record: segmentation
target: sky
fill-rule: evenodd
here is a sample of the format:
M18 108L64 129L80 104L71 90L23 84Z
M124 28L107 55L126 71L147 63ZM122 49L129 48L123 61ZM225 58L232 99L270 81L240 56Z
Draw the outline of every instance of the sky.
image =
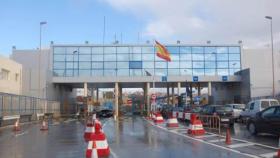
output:
M280 47L280 13L279 8L280 4L279 0L68 0L67 0L0 0L0 55L8 56L12 50L12 46L16 46L17 49L35 49L39 47L39 39L40 21L47 21L47 25L42 26L42 48L48 48L51 40L58 44L81 44L87 41L94 44L101 44L103 40L103 26L105 16L105 44L113 43L115 38L123 43L143 43L148 40L152 41L156 39L163 43L174 43L178 40L186 44L205 44L208 39L214 44L236 44L239 40L243 41L244 47L253 48L264 48L270 46L270 21L264 18L268 15L273 17L273 28L274 44L277 49Z

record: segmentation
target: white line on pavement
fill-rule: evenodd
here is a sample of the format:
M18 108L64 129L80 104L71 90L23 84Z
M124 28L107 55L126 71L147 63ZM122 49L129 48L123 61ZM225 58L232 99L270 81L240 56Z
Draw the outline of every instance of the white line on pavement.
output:
M198 141L202 143L203 143L217 147L225 150L233 152L246 156L254 158L259 158L258 156L245 153L243 153L237 150L232 149L225 147L210 143L201 139L197 139L189 136L187 135L182 134L172 131L169 130L165 128L155 125L148 121L144 118L147 122L148 122L153 126L160 128L168 132L178 135L183 136L183 137Z
M217 139L213 140L210 140L206 142L212 143L223 142L221 141L225 142L225 139Z
M250 146L255 144L253 143L237 143L239 144L228 145L229 148L236 148Z
M114 151L113 152L112 148L110 148L111 155L115 158L119 158L118 157Z
M214 135L210 134L211 135L205 135L199 136L195 136L195 138L202 139L200 138L205 138L214 137L218 135Z
M18 133L20 134L15 134L15 137L21 136L27 134L28 132L27 130L26 132Z
M269 153L258 155L261 157L267 158L271 158L276 155L277 155L277 152L271 152L273 153Z

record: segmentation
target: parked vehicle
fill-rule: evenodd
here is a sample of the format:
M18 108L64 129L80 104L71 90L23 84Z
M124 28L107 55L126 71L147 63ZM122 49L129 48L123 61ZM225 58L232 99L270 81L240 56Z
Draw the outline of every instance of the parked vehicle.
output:
M222 124L226 124L230 126L233 126L234 124L233 111L231 107L232 106L224 105L207 105L205 106L204 106L201 112L201 114L206 115L218 115L220 118L220 123Z
M252 135L255 135L259 133L268 133L272 134L279 135L280 131L280 106L272 106L265 109L260 112L257 112L255 116L250 118L247 123L247 128Z
M97 116L100 117L112 117L113 115L113 111L109 109L104 109L102 110L98 112L97 111Z
M247 122L247 121L250 117L254 117L256 113L262 111L262 110L267 108L271 106L278 105L279 105L279 102L275 99L259 99L261 100L256 100L249 102L246 106L245 110L240 113L240 120L243 122Z
M233 111L233 117L235 120L235 121L240 118L240 114L244 109L245 111L245 104L227 104L227 106L230 106Z

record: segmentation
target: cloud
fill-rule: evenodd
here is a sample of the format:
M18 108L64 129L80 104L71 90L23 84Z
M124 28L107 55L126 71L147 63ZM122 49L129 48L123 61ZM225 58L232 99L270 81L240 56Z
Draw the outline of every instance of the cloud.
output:
M157 38L167 42L174 41L178 39L185 43L201 43L211 39L212 43L234 43L239 40L243 40L244 44L250 47L262 47L266 45L270 42L269 21L263 17L267 15L273 16L275 41L279 43L280 27L279 13L280 0L235 0L233 1L223 0L144 0L103 0L117 10L123 12L127 12L143 19L146 28L143 28L143 35L147 38Z

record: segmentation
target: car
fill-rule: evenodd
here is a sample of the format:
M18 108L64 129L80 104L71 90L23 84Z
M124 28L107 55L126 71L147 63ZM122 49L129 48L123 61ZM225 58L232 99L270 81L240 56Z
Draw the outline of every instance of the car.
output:
M275 99L258 99L260 100L255 100L248 103L246 106L245 110L240 113L240 118L239 118L241 121L246 123L247 121L250 117L254 117L256 113L262 111L262 110L267 108L271 106L278 105L279 105L279 102Z
M266 133L273 134L279 136L280 130L280 106L279 105L275 106L272 106L265 109L259 112L258 111L254 117L250 117L247 123L247 128L249 132L253 135L255 135L259 133Z
M97 116L100 117L112 117L114 113L113 110L108 109L104 109L102 110L98 112L97 111Z
M227 104L225 105L230 106L233 111L233 116L236 122L240 117L240 113L245 109L245 104Z
M231 128L234 124L233 111L231 108L231 106L225 105L207 105L202 108L204 109L202 109L200 114L205 115L218 115L220 118L220 123L223 124L229 125Z

